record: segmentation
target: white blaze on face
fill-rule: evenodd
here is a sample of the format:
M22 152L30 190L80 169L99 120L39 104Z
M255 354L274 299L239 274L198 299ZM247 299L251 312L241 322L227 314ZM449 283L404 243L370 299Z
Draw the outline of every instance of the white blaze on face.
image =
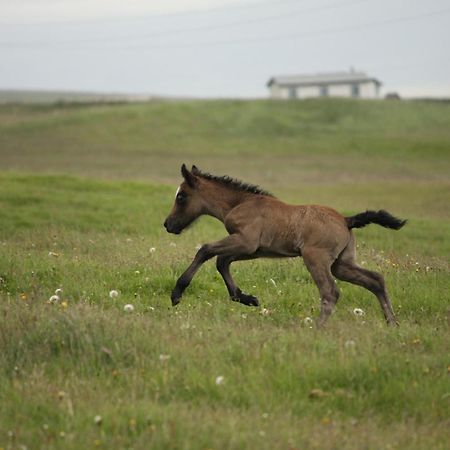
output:
M175 198L176 198L181 189L181 186L179 186L175 194Z

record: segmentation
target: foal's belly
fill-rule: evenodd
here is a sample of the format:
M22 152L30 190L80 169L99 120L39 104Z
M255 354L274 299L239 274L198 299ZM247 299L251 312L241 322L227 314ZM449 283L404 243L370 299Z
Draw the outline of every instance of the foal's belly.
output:
M259 257L272 258L292 257L296 257L301 256L301 252L300 251L296 251L289 249L275 249L277 250L261 247L255 252L255 256Z

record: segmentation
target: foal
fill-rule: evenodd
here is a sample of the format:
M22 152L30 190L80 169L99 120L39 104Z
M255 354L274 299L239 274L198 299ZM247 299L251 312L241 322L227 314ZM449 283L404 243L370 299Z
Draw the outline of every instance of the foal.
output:
M184 180L177 190L174 207L163 224L168 232L178 234L200 216L206 214L222 221L229 235L223 239L201 247L187 270L179 277L171 296L173 307L179 303L183 293L202 264L217 255L217 269L222 276L232 300L251 306L259 306L258 299L241 291L237 286L230 273L230 264L235 261L255 259L261 257L295 257L302 256L305 264L319 290L321 298L321 310L317 325L324 325L339 297L339 292L333 277L364 287L373 293L378 299L388 324L396 324L395 318L382 275L359 267L355 259L355 239L351 229L360 228L372 223L397 230L407 222L396 218L385 211L368 211L346 218L330 207L314 205L288 205L256 186L243 183L226 176L218 177L201 171L193 165L190 172L183 163L181 170Z

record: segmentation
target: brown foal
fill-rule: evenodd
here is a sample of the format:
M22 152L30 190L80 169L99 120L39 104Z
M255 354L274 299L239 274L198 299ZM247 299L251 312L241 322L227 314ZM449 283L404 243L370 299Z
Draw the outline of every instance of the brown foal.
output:
M243 183L226 176L220 177L199 171L194 165L190 172L183 163L181 170L184 180L177 191L174 205L164 224L168 232L178 234L200 216L206 214L217 218L224 224L229 236L216 242L203 245L186 271L179 277L171 296L173 307L179 303L183 293L202 264L217 255L217 269L222 276L232 300L251 306L259 306L258 299L241 291L230 274L230 264L235 261L255 259L261 257L295 257L302 256L305 264L319 290L321 299L321 312L317 323L320 327L326 322L340 296L334 277L366 288L377 297L388 324L395 324L396 320L382 275L362 268L355 261L355 239L351 229L363 227L371 223L398 230L407 222L396 218L385 211L367 211L351 217L344 217L332 208L316 205L288 205L256 186Z

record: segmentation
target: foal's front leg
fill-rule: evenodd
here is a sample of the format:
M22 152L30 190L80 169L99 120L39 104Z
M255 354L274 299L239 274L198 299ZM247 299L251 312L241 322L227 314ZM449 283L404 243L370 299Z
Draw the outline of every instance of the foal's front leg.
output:
M184 291L189 285L192 279L202 264L213 257L218 255L231 256L236 254L249 255L255 252L257 248L257 244L240 234L234 234L212 244L206 244L201 247L194 258L192 262L185 272L180 276L172 292L171 298L173 306L177 305L180 301Z
M216 266L224 281L231 299L235 301L239 302L248 306L259 306L259 302L257 297L243 293L239 287L238 288L232 277L230 271L230 264L235 261L253 259L253 256L218 256L217 259Z

